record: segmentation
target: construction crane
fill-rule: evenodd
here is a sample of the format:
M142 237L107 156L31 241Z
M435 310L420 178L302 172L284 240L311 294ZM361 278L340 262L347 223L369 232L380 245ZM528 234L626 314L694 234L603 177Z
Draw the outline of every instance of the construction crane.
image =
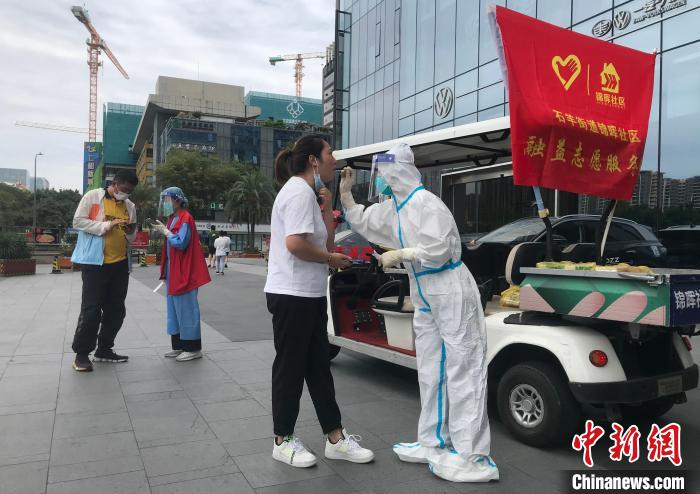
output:
M295 72L294 77L296 88L296 96L301 98L302 92L302 80L304 75L303 70L304 66L302 60L309 59L327 58L327 54L324 52L317 52L313 53L304 53L274 56L269 58L270 64L274 66L276 63L286 61L295 61Z
M22 121L16 121L15 124L17 126L36 128L49 130L85 134L89 134L89 128L84 128L55 124L50 124L38 122ZM101 135L101 132L97 132L96 135Z
M90 75L90 96L89 125L88 134L90 142L95 142L97 133L97 82L98 70L100 65L99 56L102 50L107 57L111 60L114 65L125 78L129 79L128 74L118 61L90 21L87 10L79 6L72 6L71 11L78 21L82 23L90 33L90 37L86 42L88 46L88 63Z

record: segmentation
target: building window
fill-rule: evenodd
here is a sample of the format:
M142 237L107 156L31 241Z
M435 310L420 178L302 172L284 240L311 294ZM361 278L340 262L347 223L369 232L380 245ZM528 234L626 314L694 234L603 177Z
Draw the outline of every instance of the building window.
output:
M375 28L375 51L374 56L377 57L381 54L381 21L376 23Z
M559 0L538 0L537 9L537 18L544 21L558 26L566 28L571 25L571 2Z
M662 70L663 84L661 98L661 153L662 171L670 178L686 178L697 174L697 130L700 126L700 94L697 89L700 85L700 72L694 69L700 60L700 41L690 45L663 53Z
M399 44L400 40L400 34L401 30L400 28L401 24L400 20L401 14L401 10L402 9L398 8L394 11L394 45L395 45Z

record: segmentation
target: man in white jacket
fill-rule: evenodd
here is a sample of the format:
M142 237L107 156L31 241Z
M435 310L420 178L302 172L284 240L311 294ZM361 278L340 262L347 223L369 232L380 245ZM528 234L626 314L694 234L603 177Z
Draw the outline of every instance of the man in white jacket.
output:
M96 348L94 362L126 362L128 357L117 354L112 350L115 338L122 325L126 312L125 305L130 269L128 255L129 243L135 238L136 208L128 197L138 183L138 177L131 170L120 170L107 188L90 190L83 196L74 215L73 226L79 231L78 238L71 261L81 265L83 285L81 309L73 342L72 348L76 355L73 365L74 370L84 372L93 370L89 355Z
M215 240L214 245L216 251L215 253L216 265L216 273L223 275L227 256L230 249L230 239L226 233L227 232L220 232L219 237Z

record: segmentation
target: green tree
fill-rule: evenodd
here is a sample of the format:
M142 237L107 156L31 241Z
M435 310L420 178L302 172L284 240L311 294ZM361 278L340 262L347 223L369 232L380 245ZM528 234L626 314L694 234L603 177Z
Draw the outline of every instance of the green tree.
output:
M275 189L271 179L252 166L248 166L244 169L240 178L227 193L226 198L225 211L232 223L246 223L248 234L248 248L252 249L254 244L255 224L259 221L268 218L271 212L275 196Z
M202 213L209 209L209 204L213 202L223 202L227 192L237 180L241 172L241 165L237 163L225 163L215 157L206 156L195 151L172 150L167 155L165 164L158 167L156 171L156 180L160 189L173 186L180 187L188 198L193 214Z
M10 227L25 225L31 225L32 219L31 203L32 199L31 193L5 184L0 184L0 228L4 229Z
M63 190L57 191L53 189L47 190L39 190L37 194L37 225L43 227L49 227L51 228L60 227L64 228L72 226L73 218L78 205L82 197L77 190ZM30 201L30 209L32 205L32 201Z
M155 219L157 215L157 210L159 202L159 191L156 187L141 183L133 190L130 196L130 200L135 204L137 215L137 223L140 225L144 225L146 218L150 218Z

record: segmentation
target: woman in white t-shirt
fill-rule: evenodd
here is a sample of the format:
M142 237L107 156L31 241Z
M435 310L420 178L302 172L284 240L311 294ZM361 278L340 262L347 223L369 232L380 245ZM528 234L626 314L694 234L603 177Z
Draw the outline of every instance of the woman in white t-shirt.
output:
M320 136L308 135L298 140L292 149L282 150L275 160L276 180L283 185L274 202L271 218L271 235L267 278L265 288L268 309L271 313L276 354L272 371L272 403L275 440L272 457L294 467L308 467L316 464L316 457L293 435L305 380L320 423L326 438L325 457L363 463L374 460L373 452L358 445L358 437L349 434L343 429L330 369L327 330L327 307L326 296L328 268L348 267L352 260L346 255L334 252L334 228L331 193L323 184L333 179L335 163L329 144Z

